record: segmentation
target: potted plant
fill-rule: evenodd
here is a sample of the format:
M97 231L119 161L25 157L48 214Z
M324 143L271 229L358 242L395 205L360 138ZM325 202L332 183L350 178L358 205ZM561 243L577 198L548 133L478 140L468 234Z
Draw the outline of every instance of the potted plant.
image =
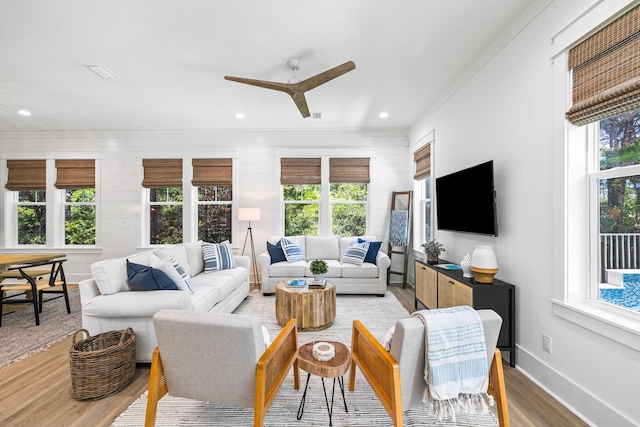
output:
M316 259L311 261L309 268L314 277L315 280L322 281L324 278L324 274L328 273L328 265L324 260Z
M427 257L427 261L430 263L437 263L439 255L443 252L445 252L444 246L435 239L432 239L422 244L423 249Z

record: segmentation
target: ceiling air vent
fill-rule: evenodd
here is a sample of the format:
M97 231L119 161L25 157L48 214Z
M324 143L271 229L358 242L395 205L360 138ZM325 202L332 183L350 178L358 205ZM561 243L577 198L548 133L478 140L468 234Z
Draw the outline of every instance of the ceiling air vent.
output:
M85 65L88 69L92 71L98 75L103 78L108 79L118 78L118 76L114 74L114 73L110 71L102 65L96 64L98 65Z
M312 118L315 119L321 119L322 117L322 113L318 112L314 113L312 113Z

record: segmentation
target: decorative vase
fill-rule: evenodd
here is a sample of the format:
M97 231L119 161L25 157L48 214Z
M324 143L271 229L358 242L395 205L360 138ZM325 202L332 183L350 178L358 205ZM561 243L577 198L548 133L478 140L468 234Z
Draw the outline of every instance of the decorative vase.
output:
M475 277L471 270L471 257L469 253L467 253L464 257L460 263L460 266L463 272L463 277L467 278L471 278Z
M313 276L315 281L320 281L320 282L324 280L324 274L314 274Z
M480 283L493 283L494 276L498 271L498 266L496 256L491 245L476 245L476 246L471 259L470 269L475 275L475 280Z

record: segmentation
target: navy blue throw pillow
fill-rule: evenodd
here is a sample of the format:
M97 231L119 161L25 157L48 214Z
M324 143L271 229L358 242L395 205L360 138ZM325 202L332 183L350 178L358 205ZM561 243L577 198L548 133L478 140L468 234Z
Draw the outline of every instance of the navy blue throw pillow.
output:
M274 245L269 242L267 242L267 247L269 254L271 258L271 264L278 262L286 261L286 258L283 250L281 246L281 242L279 240L276 245Z
M127 259L127 271L129 287L131 291L140 291L159 290L163 289L170 290L178 290L177 286L165 273L160 270L147 266L129 262Z
M370 243L369 248L366 255L365 254L364 262L372 263L375 264L377 255L381 246L382 242L368 242ZM362 239L358 238L358 243L362 243L366 241Z

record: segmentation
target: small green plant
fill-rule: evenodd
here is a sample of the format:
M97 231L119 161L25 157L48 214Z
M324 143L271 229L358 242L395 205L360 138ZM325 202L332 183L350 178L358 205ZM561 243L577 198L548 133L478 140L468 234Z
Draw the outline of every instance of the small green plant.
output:
M441 253L446 251L443 245L436 240L437 239L432 239L422 244L423 250L427 256L437 258Z
M328 272L328 267L327 263L323 260L316 259L311 261L309 268L312 274L317 275L319 275L324 274Z

